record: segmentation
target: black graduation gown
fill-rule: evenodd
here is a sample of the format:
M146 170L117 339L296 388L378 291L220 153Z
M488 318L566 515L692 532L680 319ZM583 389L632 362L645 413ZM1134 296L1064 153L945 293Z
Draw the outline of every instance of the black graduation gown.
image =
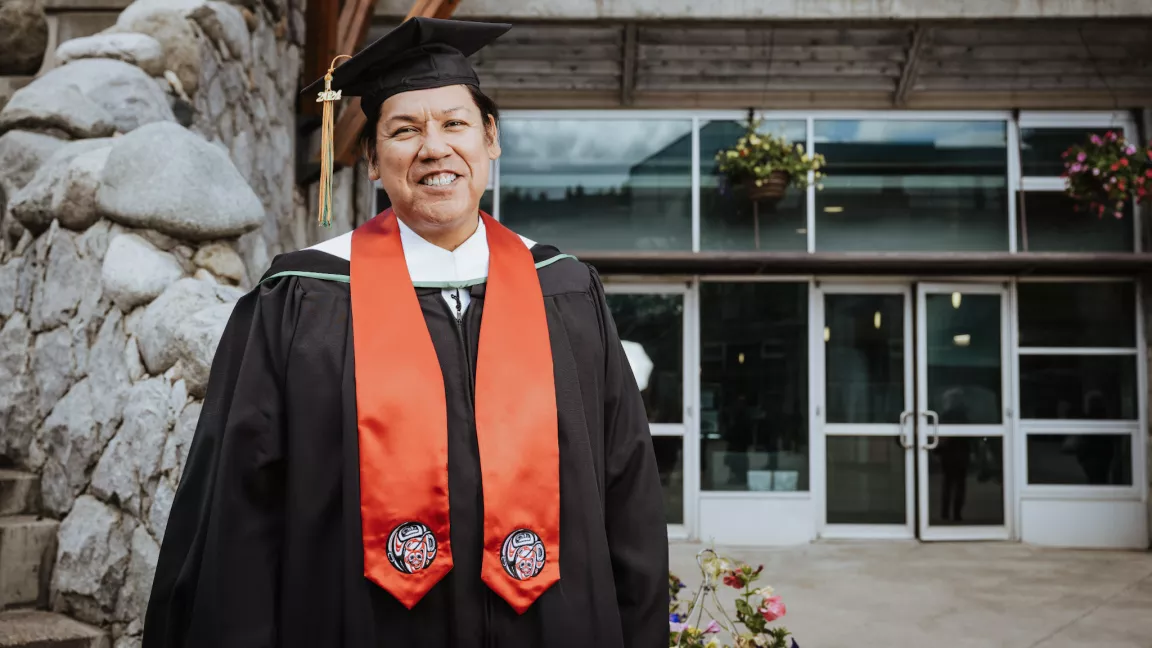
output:
M560 580L520 616L480 579L483 536L482 485L471 397L485 285L471 287L472 300L459 323L438 288L416 288L443 372L448 410L450 516L454 569L410 611L363 575L357 431L348 261L311 249L277 256L261 284L239 301L217 350L204 405L163 540L144 629L143 648L497 647L654 648L666 646L668 548L661 487L643 403L607 308L600 279L592 268L569 257L546 265L559 254L553 247L533 247L544 296L553 356L558 413L561 513ZM296 275L272 277L286 271L342 275L344 281Z

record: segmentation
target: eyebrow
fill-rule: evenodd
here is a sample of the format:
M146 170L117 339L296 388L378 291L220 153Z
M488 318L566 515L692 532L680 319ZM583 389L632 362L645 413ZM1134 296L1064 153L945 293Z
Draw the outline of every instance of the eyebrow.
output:
M408 123L417 123L423 120L412 115L402 114L389 117L386 122L398 121ZM468 107L465 106L458 106L437 112L438 116L442 116L447 115L464 110Z

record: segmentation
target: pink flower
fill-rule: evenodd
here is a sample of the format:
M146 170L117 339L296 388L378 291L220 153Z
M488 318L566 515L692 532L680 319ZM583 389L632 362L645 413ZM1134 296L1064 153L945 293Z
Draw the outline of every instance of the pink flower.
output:
M1085 152L1080 152L1077 156L1077 158L1076 158L1078 162L1083 162L1085 161L1087 156Z
M721 629L720 626L716 620L713 620L701 631L706 634L713 633L719 633Z
M1124 214L1120 211L1116 211L1115 213L1114 211L1114 217L1117 219L1122 219L1123 215Z
M775 621L786 614L786 607L780 596L773 596L765 599L760 607L759 611L767 622Z
M1091 142L1096 145L1098 145L1102 144L1102 141L1098 135L1093 134L1091 137Z
M1130 145L1125 149L1126 154L1128 155L1132 155L1136 152L1136 148L1134 146Z
M670 632L677 633L684 631L688 627L687 623L670 622Z
M1081 164L1078 163L1071 166L1071 172L1075 173L1079 173L1082 169L1083 168Z

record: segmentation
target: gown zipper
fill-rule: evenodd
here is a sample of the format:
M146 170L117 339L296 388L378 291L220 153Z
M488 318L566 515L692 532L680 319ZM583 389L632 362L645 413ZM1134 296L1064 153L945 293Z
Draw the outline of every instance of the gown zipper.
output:
M469 384L469 398L474 412L475 404L475 381L468 337L468 329L459 289L450 295L455 304L455 320L458 338L465 361ZM482 584L484 613L482 631L482 640L484 648L493 648L495 644L491 630L492 624L492 611L491 598L493 594L486 584ZM483 505L481 488L480 497L480 504Z

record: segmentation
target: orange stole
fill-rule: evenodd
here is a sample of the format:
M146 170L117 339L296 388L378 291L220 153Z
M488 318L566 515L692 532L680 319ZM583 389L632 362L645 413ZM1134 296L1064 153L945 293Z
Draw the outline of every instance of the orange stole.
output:
M409 276L396 215L389 209L352 233L351 286L360 467L361 512L366 576L411 609L452 567L449 516L447 428L445 389L436 353ZM516 234L483 213L490 258L476 369L475 411L484 500L483 581L521 614L559 578L559 459L553 366L544 302L532 255Z

